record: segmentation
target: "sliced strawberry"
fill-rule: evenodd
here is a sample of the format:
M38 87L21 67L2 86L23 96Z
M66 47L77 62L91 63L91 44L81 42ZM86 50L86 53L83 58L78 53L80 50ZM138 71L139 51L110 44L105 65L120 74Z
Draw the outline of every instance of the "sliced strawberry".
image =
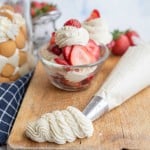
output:
M75 19L71 19L67 21L64 25L65 26L73 26L79 28L81 27L81 23L77 20Z
M70 56L70 61L71 65L83 65L93 63L96 61L95 57L92 55L90 53L86 47L79 45L75 45L77 46L73 46Z
M54 59L56 63L63 65L70 65L66 62L68 61L63 60L65 59L60 58L56 58Z
M68 80L67 80L64 78L63 78L59 81L64 85L70 87L78 88L82 87L81 83L79 82L72 82Z
M89 84L92 80L94 77L94 75L90 75L90 76L83 80L81 82L82 85Z
M63 55L64 57L67 62L69 62L70 58L70 56L73 46L67 46L63 48L62 47Z
M51 45L55 44L55 32L52 32L50 42Z
M94 56L95 56L96 59L99 59L100 55L100 48L94 41L90 39L86 47L87 47L88 51Z
M55 54L59 56L62 52L62 49L60 48L56 45L55 45L51 47L50 46L50 51L51 51Z
M94 9L91 13L89 17L88 17L86 21L88 21L98 18L100 18L100 14L98 10L96 9Z

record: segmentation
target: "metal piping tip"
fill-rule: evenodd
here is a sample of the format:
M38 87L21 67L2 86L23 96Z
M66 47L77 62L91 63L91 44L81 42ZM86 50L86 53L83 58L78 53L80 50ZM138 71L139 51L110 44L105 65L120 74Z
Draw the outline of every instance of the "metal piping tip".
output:
M94 96L90 102L87 106L83 111L83 114L88 118L93 121L94 121L104 114L104 113L108 112L109 108L108 109L108 104L106 100L103 100L105 99L99 96Z

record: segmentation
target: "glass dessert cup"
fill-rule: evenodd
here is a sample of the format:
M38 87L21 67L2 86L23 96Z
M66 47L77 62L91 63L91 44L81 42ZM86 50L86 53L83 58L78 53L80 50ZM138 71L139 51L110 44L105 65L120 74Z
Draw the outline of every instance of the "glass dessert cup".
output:
M102 65L109 55L109 51L107 47L103 45L101 45L100 48L101 57L95 63L91 64L81 65L77 66L65 65L58 64L51 61L52 57L48 55L47 47L46 46L40 50L39 51L39 57L48 75L48 77L51 83L56 87L63 90L70 91L77 91L85 89L89 87L94 77L100 70Z
M57 9L58 10L54 10L46 13L42 15L40 15L36 17L32 18L33 32L34 33L33 38L34 47L38 49L41 45L43 45L50 40L50 36L53 31L56 30L56 24L55 26L57 19L61 16L61 12Z
M21 77L33 71L36 62L35 61L33 53L32 41L31 30L32 24L31 26L30 11L30 3L29 1L19 0L12 1L8 0L3 0L5 1L0 2L0 83L6 83L4 82L10 83L15 81Z

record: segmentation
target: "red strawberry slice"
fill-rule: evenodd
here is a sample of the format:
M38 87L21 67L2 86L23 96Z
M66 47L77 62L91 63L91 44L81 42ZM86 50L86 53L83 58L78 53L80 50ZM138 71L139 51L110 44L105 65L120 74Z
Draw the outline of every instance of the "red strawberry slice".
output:
M62 53L62 49L60 48L56 45L51 45L50 50L51 51L56 55L58 55L58 56Z
M69 61L71 52L73 47L74 46L67 46L62 48L63 54L64 57L66 61Z
M90 39L86 47L87 47L88 51L94 56L95 56L96 59L99 59L100 55L100 48L94 41Z
M70 65L66 62L68 61L63 60L65 59L60 58L56 58L54 59L56 63L63 65Z
M81 82L82 85L89 84L92 80L94 77L94 75L90 75L90 76L83 80Z
M96 9L94 9L91 13L89 17L88 17L86 21L88 21L98 18L100 18L100 14L98 10Z
M73 26L79 28L81 27L81 23L77 20L75 19L71 19L67 21L64 25L65 26Z
M95 57L92 55L90 53L86 47L79 45L75 45L77 46L73 46L70 56L70 61L71 65L83 65L93 63L96 61Z

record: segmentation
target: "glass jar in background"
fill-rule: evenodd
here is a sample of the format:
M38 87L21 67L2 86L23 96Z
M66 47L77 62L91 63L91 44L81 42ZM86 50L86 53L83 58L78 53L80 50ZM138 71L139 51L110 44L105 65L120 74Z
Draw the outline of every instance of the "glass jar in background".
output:
M32 24L30 14L30 1L26 0L4 0L0 1L0 63L0 82L11 82L16 80L22 76L23 76L33 70L33 69L35 65L35 60L33 54L32 39L33 35L32 28Z
M42 1L42 2L35 1L33 0L31 3L31 13L33 29L33 41L35 48L36 49L37 49L44 45L50 40L51 33L56 29L55 24L57 20L61 15L61 13L56 5L52 3Z

